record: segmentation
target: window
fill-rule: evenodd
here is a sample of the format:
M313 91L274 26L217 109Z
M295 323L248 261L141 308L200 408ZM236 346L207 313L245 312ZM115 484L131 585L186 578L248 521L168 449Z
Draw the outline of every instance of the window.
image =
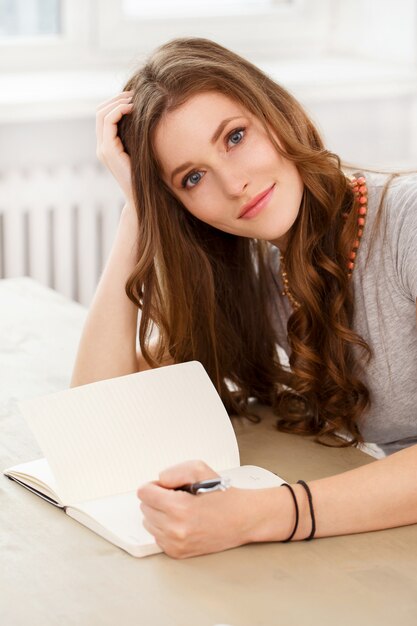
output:
M324 52L328 42L329 22L329 8L335 0L194 0L0 0L0 71L79 70L116 67L125 68L151 52L156 46L176 37L192 36L212 39L255 61L262 58L286 58L307 49L309 56Z
M29 37L47 35L56 35L61 33L61 4L60 0L0 0L0 38L15 37Z
M279 6L293 5L295 0L211 0L208 2L197 2L193 0L154 0L150 2L146 0L123 0L122 5L122 13L127 19L148 17L157 18L183 19L188 17L203 16L244 15L259 13L267 13Z
M123 69L127 71L157 46L176 37L204 37L212 39L257 63L267 60L275 63L291 59L312 59L336 54L380 61L407 63L417 58L417 0L398 3L393 13L390 1L366 0L76 0L0 0L0 72L58 70ZM401 40L391 36L392 32L401 32ZM363 24L370 25L364 37Z
M97 18L93 13L96 8L95 0L44 0L0 0L0 72L26 72L59 69L59 70L84 68L90 60L95 61L91 52L94 32L92 26Z
M322 52L328 40L329 17L332 0L211 0L207 2L192 0L115 0L98 4L98 43L103 52L126 53L135 59L148 53L158 45L177 37L207 37L250 57L265 57L280 54L288 57L295 51L308 50L310 54Z

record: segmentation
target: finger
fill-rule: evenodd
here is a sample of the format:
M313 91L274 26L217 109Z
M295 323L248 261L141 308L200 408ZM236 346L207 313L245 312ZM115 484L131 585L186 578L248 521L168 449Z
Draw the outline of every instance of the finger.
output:
M142 523L145 529L153 535L157 544L159 545L164 552L170 551L168 552L173 555L179 554L179 550L184 547L184 543L188 535L187 529L181 524L177 527L176 523L172 524L172 520L166 519L161 521L162 518L158 519L158 514L153 511L153 515L147 515L144 518Z
M147 483L137 488L137 497L146 505L161 512L167 513L177 509L178 506L183 497L190 494L176 492L170 489L166 489L155 483Z
M133 105L132 103L130 104L123 104L117 105L115 109L112 110L104 116L104 120L102 134L102 139L101 152L105 154L114 143L113 149L116 147L119 152L125 151L123 145L120 139L117 135L117 124L123 116L125 114L131 112Z
M163 528L166 527L169 519L166 513L152 507L148 505L143 502L140 502L139 507L143 515L143 519L149 522L162 531Z
M133 104L124 99L122 102L110 104L99 112L96 116L96 133L98 146L102 147L104 140L104 130L108 125L112 127L113 131L113 135L117 135L117 123L125 113L131 112Z
M103 103L100 107L97 107L96 112L96 116L99 116L104 117L104 115L108 112L112 110L119 104L128 103L132 101L133 97L134 96L127 96L125 97L121 97L113 101L106 104Z
M139 507L143 515L143 519L150 523L156 527L161 531L166 526L168 521L168 517L165 512L159 510L147 505L143 502L140 502Z
M144 528L153 536L156 544L160 547L163 552L169 551L169 541L163 531L158 528L151 523L144 520L143 524Z
M158 544L157 538L160 539L163 535L163 531L157 526L147 519L143 519L142 524L145 529L152 535L153 535Z
M124 103L128 103L132 98L135 92L131 91L132 92L124 92L104 102L99 104L96 109L96 133L97 137L101 140L102 134L102 128L104 119L104 115L111 110L114 109L117 104Z
M171 489L182 485L196 482L207 479L218 477L218 474L202 460L190 460L167 468L159 474L159 481L162 486Z
M96 107L96 111L98 111L102 109L112 103L116 102L122 98L127 98L134 95L134 90L129 90L131 91L126 91L122 92L111 98L106 100L101 103Z

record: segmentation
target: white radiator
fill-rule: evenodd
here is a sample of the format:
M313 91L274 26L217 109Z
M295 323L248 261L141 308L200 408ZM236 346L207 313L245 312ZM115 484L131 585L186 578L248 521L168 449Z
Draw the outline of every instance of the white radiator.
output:
M29 276L88 307L113 242L124 201L115 181L107 170L98 162L83 165L40 168L34 167L28 170L11 170L0 173L0 277L5 278L21 276Z

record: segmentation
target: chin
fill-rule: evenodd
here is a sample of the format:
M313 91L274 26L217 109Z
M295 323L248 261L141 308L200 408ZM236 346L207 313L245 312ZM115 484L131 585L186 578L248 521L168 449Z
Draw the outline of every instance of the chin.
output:
M267 232L265 239L273 240L277 240L286 236L289 232L293 226L297 218L297 214L288 219L285 223L280 222L280 224L273 223L268 225L265 225L264 232Z
M277 228L269 227L271 228L265 227L260 227L257 231L253 236L255 238L272 242L275 242L285 236L289 229Z

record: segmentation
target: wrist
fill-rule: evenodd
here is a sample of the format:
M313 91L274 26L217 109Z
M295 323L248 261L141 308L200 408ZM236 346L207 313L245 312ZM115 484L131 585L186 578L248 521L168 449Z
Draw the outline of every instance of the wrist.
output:
M127 221L129 220L134 223L137 224L138 217L135 205L133 201L126 201L122 209L121 215L121 219L123 219Z
M292 534L296 520L296 513L293 499L289 489L280 487L256 490L255 500L253 509L254 513L252 523L248 533L249 537L248 542L284 541ZM300 484L291 485L297 500L299 511L299 518L297 530L291 541L303 540L311 533L311 519L308 501L304 488Z
M286 490L276 487L253 491L255 500L252 508L253 512L253 517L249 535L250 542L284 541L291 533L295 523L295 510L290 493L285 493Z
M139 229L138 218L134 205L126 203L123 207L119 220L118 231L118 238L122 239L126 245L130 243L136 247Z

